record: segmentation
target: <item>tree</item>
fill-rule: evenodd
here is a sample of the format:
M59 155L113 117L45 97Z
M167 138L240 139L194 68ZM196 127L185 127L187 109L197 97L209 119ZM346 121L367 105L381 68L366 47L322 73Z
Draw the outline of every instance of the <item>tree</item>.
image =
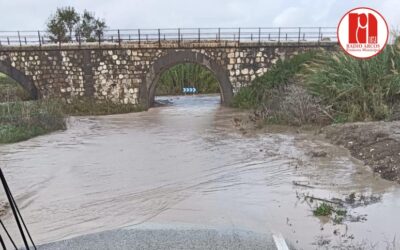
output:
M105 22L104 20L100 20L98 19L95 21L94 32L97 38L98 37L103 37L104 33L104 31L107 27Z
M50 38L52 41L61 42L72 41L72 33L75 26L79 23L80 17L73 7L66 7L62 8L58 8L55 14L51 16L47 24L47 29L50 34ZM67 38L67 31L70 34Z
M105 21L100 19L96 18L94 14L89 12L90 11L85 10L82 16L82 20L80 25L77 29L77 33L79 33L86 41L91 42L95 41L99 38L97 37L102 37L104 33L104 29L107 27Z
M65 42L68 40L66 34L67 34L67 30L65 26L63 24L57 17L53 16L54 17L50 18L47 24L47 28L49 35L50 40L53 42Z
M73 33L75 30L75 39L78 40L81 36L87 41L94 41L103 36L105 27L107 27L105 21L100 19L96 18L94 14L86 10L84 12L81 16L77 13L73 7L65 7L61 8L58 8L55 14L50 17L47 23L47 30L49 34L50 40L54 42L67 42L73 40Z
M64 7L66 8L61 8L57 9L57 14L61 22L65 25L69 32L69 39L72 40L72 33L74 29L75 25L76 25L79 23L80 19L80 17L73 7Z

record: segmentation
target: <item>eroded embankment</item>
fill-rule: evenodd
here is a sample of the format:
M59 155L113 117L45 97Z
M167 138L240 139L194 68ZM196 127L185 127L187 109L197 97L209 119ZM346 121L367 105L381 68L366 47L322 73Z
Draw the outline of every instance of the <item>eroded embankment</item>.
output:
M235 118L234 122L236 126L245 133L254 129L261 129L266 132L295 131L305 131L309 132L315 131L315 134L322 136L333 144L340 145L348 149L353 157L363 161L365 165L371 167L373 171L377 173L384 179L400 183L400 121L392 121L362 122L328 125L321 128L317 125L298 126L278 125L267 125L254 114Z
M334 143L345 147L350 150L352 156L361 160L367 165L371 167L373 171L379 173L382 178L400 183L400 121L394 121L392 122L364 122L345 124L338 124L325 127L321 130L322 134Z

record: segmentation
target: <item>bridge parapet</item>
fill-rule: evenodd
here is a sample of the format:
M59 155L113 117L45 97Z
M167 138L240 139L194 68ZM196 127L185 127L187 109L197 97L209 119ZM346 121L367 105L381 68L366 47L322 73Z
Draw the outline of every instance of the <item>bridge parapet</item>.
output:
M171 40L169 41L164 41L160 43L148 42L136 43L138 42L124 42L120 44L116 43L106 42L99 44L94 42L79 44L72 43L48 44L40 46L36 45L4 46L0 46L0 51L38 51L61 50L85 50L89 49L93 50L122 49L186 49L219 48L261 48L274 47L272 48L281 47L319 47L324 48L337 46L337 42L328 41L316 42L304 42L300 43L296 42L286 42L282 43L274 42L241 42L241 43L229 41L203 41L199 42L195 41L187 41L179 43L176 41Z
M120 46L125 43L148 47L176 47L180 48L183 46L202 46L209 43L213 45L229 47L236 46L243 43L253 46L262 46L268 44L312 43L337 42L336 33L336 28L332 27L279 27L277 28L188 28L166 29L122 29L106 30L95 37L85 38L78 33L73 33L71 37L67 37L58 40L53 38L47 31L0 31L0 47L15 46L21 47L33 45L39 47L53 44L58 44L58 46L66 46L65 43L69 44L73 43L83 47L87 43L107 44L107 46L116 45Z

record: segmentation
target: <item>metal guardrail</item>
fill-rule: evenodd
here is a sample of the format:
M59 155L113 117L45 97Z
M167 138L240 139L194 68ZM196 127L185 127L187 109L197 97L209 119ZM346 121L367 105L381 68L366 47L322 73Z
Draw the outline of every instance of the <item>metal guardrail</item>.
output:
M160 46L167 41L177 42L179 48L180 43L188 42L219 42L221 43L226 42L251 43L255 45L263 43L272 42L280 43L291 42L303 43L308 42L337 42L336 31L336 27L280 27L276 28L187 28L165 29L113 29L105 30L103 33L91 38L89 42L95 42L100 45L103 43L113 43L119 45L122 43L136 43L139 45L142 43L153 43ZM0 46L36 46L61 44L59 41L55 41L47 31L0 31ZM74 31L69 39L61 42L64 44L76 44L80 45L89 41Z

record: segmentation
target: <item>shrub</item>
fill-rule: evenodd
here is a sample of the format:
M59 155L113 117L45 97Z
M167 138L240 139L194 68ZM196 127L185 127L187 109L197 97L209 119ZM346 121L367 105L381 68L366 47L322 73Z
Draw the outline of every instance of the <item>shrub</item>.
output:
M275 123L285 124L298 126L306 124L313 124L324 125L331 122L331 118L328 111L320 105L320 101L318 97L315 97L309 94L304 87L299 84L291 84L283 89L276 91L277 93L271 95L265 109L269 110L269 114L267 117L268 121L272 121Z

